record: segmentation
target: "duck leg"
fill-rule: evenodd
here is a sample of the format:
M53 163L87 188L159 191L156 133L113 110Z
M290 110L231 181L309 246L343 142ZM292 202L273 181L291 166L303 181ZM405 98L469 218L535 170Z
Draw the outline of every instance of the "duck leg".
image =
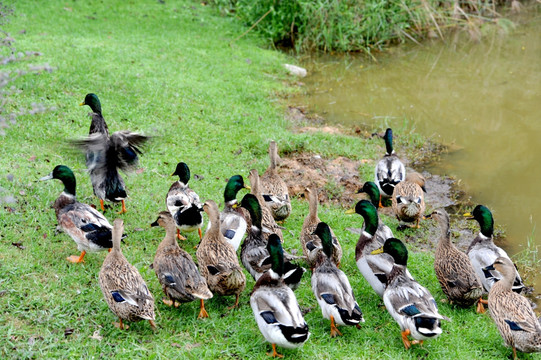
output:
M198 228L198 234L200 238L201 241L202 239L202 233L201 228Z
M81 256L73 255L70 256L66 259L69 261L73 263L79 263L84 262L84 256L86 255L86 251L83 250L80 255Z
M152 329L152 330L156 330L157 326L156 328L156 323L152 320L148 320Z
M477 310L476 308L477 313L485 313L485 311L484 304L488 304L488 301L484 300L481 298L480 298L477 303Z
M333 338L337 336L342 336L342 334L338 329L336 326L334 319L334 318L331 314L330 318L331 322L331 337Z
M119 322L113 322L113 325L121 330L125 330L129 329L129 326L123 323L122 319L120 318L119 317Z
M408 335L410 335L410 331L409 329L405 329L407 330L401 332L402 340L407 351L411 347L411 343L409 339L408 340Z
M186 240L186 237L185 237L180 234L180 231L177 227L177 238L180 240Z
M125 200L123 199L121 200L122 208L120 212L118 212L118 214L122 214L127 213L127 210L125 206Z
M239 294L237 294L236 297L235 304L232 306L227 308L229 309L233 309L237 307L238 307L239 299Z
M198 317L198 319L203 318L209 318L209 316L206 310L205 309L204 304L204 300L202 299L200 299L200 311Z
M278 353L276 350L276 345L277 344L273 343L272 344L273 351L272 354L268 353L267 354L268 356L275 357L283 358L283 355Z
M103 213L105 210L104 206L104 202L103 199L100 199L100 206Z

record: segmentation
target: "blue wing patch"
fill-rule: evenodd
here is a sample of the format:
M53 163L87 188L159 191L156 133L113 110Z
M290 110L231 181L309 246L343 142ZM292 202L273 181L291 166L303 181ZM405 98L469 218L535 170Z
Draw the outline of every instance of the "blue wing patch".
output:
M164 277L165 281L167 282L169 286L173 286L177 284L176 283L172 275L170 274L165 274Z
M272 324L277 323L277 321L272 311L264 311L260 313L260 316L264 319L267 324Z
M526 331L521 327L515 322L514 322L510 320L505 319L504 321L507 323L511 330L516 331Z
M118 291L111 291L112 296L115 301L115 302L120 303L127 301L122 297Z
M401 311L408 315L409 316L413 316L419 314L420 314L420 312L418 308L414 305L412 304L401 309Z
M327 303L331 305L337 304L336 303L333 295L328 293L324 293L326 294L321 294L321 296L325 301Z
M229 239L233 239L236 233L234 230L229 229L227 230L226 231L224 235L225 238Z

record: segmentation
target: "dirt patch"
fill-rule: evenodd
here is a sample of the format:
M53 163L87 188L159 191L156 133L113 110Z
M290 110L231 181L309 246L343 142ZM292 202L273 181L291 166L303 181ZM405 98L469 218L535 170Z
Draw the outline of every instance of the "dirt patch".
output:
M320 203L329 203L346 208L351 208L359 200L365 198L364 194L356 193L367 180L359 178L359 167L370 159L357 161L344 157L339 157L332 159L325 159L318 155L293 153L282 157L278 172L286 182L291 197L304 197L304 188L311 186L317 187ZM462 214L471 209L471 203L454 179L431 174L426 171L421 172L426 180L426 189L425 200L427 204L427 214L438 208L444 208L451 214L451 229L455 244L464 252L473 238L472 231L472 224L463 218ZM440 229L435 222L428 220L422 222L422 229L418 231L407 231L397 236L409 243L416 244L420 249L434 250L440 235ZM384 216L395 217L390 206L379 210ZM406 171L416 171L409 167ZM350 229L355 233L360 229Z

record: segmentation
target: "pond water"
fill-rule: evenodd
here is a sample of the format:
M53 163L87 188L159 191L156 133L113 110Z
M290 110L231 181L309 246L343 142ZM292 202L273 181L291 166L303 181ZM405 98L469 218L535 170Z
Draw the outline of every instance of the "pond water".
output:
M305 60L303 64L309 70L309 76L303 79L308 94L295 100L307 105L311 110L323 115L327 123L384 130L388 126L399 129L404 126L404 122L422 134L449 145L455 150L443 157L440 163L428 170L433 173L452 175L461 180L474 202L488 206L493 212L495 223L505 226L508 244L506 250L512 255L524 250L530 244L531 250L540 245L541 212L541 11L514 19L521 24L508 32L494 31L486 35L477 43L460 34L448 36L442 41L399 47L377 58L377 63L361 57L330 57ZM541 276L537 275L535 287L538 292L541 288Z

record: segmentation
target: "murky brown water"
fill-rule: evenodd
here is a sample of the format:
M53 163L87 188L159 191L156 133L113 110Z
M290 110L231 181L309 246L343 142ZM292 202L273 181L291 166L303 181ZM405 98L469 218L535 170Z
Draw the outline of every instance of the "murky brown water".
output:
M303 65L309 69L309 76L303 80L309 95L297 100L324 116L328 123L351 125L364 124L374 128L403 127L405 121L418 132L455 146L458 150L444 157L442 163L430 172L454 175L462 180L476 203L482 203L492 209L496 223L506 226L509 244L508 251L512 255L525 249L529 239L533 246L540 245L541 217L541 12L520 19L522 24L507 34L495 33L487 35L478 44L462 37L458 42L449 37L445 42L401 47L378 58L378 63L354 57L309 59ZM536 290L541 289L541 276L537 276Z

